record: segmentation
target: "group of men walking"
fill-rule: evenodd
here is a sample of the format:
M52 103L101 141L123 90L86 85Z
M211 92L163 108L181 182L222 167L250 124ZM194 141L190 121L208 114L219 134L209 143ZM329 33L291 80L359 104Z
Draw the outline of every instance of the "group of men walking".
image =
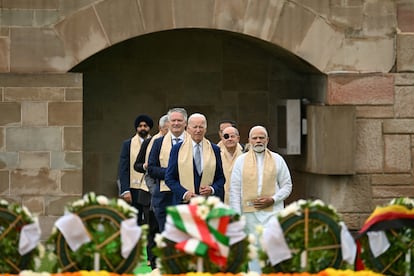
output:
M195 113L188 117L185 108L172 108L159 121L159 132L152 137L148 134L153 125L152 119L146 115L141 115L136 118L134 125L136 132L135 136L123 142L120 157L119 170L120 196L139 210L138 217L138 224L149 224L150 229L147 248L148 260L152 268L156 268L155 257L152 253L155 234L163 231L167 215L166 210L168 206L190 202L191 197L215 195L239 213L245 215L247 220L246 232L253 233L257 224L265 225L272 215L283 208L283 201L290 195L292 188L291 178L287 165L280 155L267 149L269 139L267 131L263 126L254 126L249 133L249 143L245 146L240 144L240 135L233 121L224 121L220 123L219 135L221 139L217 145L209 141L205 136L207 129L207 119L203 114ZM249 270L260 271L260 266L252 262L249 266Z

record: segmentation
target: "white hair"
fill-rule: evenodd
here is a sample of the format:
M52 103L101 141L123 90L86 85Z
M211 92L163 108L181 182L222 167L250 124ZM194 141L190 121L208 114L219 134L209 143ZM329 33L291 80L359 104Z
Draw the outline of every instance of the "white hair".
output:
M268 133L265 127L261 126L255 126L251 128L249 132L249 139L252 135L252 132L256 130L262 130L265 134L267 139L268 135Z

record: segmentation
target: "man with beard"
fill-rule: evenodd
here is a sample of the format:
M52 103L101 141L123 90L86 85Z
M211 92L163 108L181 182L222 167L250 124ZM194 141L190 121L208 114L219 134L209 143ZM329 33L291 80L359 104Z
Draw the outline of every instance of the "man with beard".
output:
M254 126L249 133L250 151L241 155L236 159L231 176L229 205L237 212L244 215L246 219L246 232L256 236L256 241L258 241L256 226L261 225L264 227L275 214L284 208L284 201L290 194L292 190L292 183L290 173L287 165L283 158L278 154L267 149L269 139L267 131L263 126ZM259 261L257 259L249 262L249 270L261 273Z
M149 116L144 114L145 115L139 115L135 120L134 125L136 133L133 137L124 141L121 148L119 168L120 197L133 206L138 209L138 224L143 224L143 207L139 200L139 192L145 185L144 174L134 170L134 164L141 147L142 142L146 139L150 137L149 132L153 125L153 121Z

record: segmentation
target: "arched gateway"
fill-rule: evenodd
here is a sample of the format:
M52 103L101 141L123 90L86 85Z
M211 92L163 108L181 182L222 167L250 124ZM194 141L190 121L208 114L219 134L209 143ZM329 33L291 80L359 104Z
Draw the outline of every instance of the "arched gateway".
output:
M267 126L273 133L273 147L277 147L277 103L285 99L306 99L307 106L302 105L302 116L307 118L308 135L301 136L302 153L286 157L293 172L295 185L293 198L318 197L333 204L344 216L351 228L358 229L374 205L406 191L414 184L412 164L413 109L410 103L414 76L398 72L414 70L408 50L411 36L395 32L408 26L397 16L397 11L410 11L406 6L395 2L374 1L336 4L330 1L285 1L123 0L95 0L86 4L81 1L68 4L44 1L38 6L30 1L25 5L3 4L0 43L0 87L2 95L0 123L0 186L2 195L25 203L32 211L41 213L42 224L47 228L61 212L63 204L89 190L111 194L115 193L116 167L120 142L131 134L132 121L138 113L149 113L156 121L170 106L185 106L190 112L201 111L209 118L209 137L216 140L216 122L225 116L238 120L243 134L257 122ZM32 11L32 22L19 21L17 14Z

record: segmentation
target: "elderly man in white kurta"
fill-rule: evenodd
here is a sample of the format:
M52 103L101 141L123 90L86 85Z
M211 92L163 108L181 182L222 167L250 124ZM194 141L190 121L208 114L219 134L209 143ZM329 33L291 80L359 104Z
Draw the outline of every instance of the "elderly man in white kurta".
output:
M249 142L251 147L250 151L239 156L235 162L231 176L229 205L236 211L246 217L246 232L253 234L257 237L256 228L259 224L265 227L271 217L284 208L284 201L290 194L292 190L292 183L290 173L287 165L283 158L278 154L267 149L267 145L269 140L267 130L261 126L254 126L249 133ZM261 273L260 265L257 259L249 263L249 270Z

